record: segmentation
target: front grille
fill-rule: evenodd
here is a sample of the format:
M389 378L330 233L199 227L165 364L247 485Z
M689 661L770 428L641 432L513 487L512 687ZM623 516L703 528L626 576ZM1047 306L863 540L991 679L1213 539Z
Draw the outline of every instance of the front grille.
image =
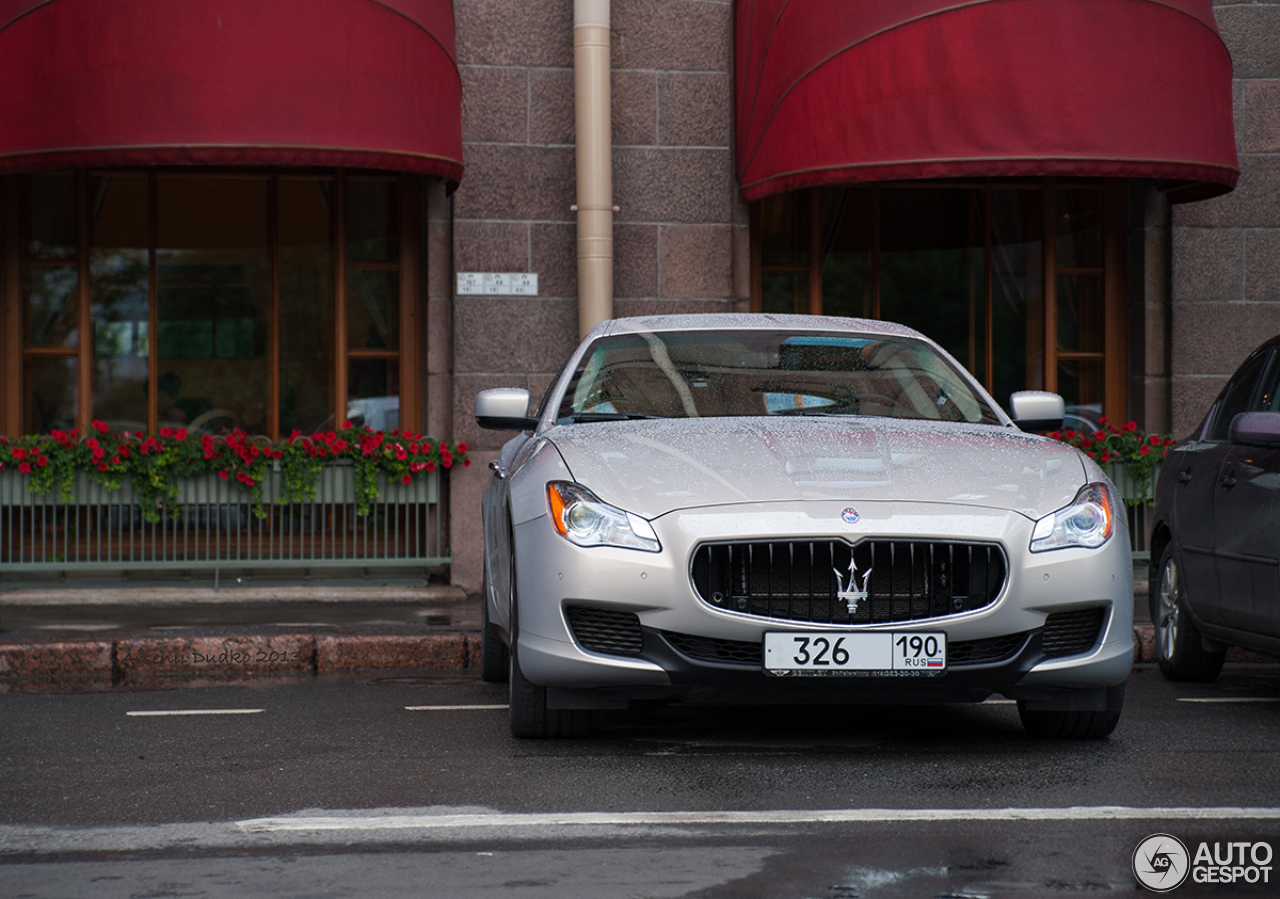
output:
M634 613L583 606L567 606L565 612L570 629L576 642L585 649L602 654L632 656L638 656L642 649L643 635L638 617Z
M923 620L980 609L993 604L1004 586L1007 568L1002 549L993 544L911 541L865 540L854 546L842 541L786 541L703 544L695 550L692 568L693 585L700 598L712 607L765 618L823 623L860 624Z
M1047 656L1061 656L1078 654L1089 650L1096 644L1105 621L1106 613L1105 607L1094 607L1074 611L1053 613L1047 616L1041 638L1041 648Z

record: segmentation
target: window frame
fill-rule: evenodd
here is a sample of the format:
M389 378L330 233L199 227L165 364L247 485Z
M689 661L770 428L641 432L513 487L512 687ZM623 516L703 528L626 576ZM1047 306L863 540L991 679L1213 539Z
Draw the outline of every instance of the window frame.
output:
M395 360L399 367L399 428L414 431L421 429L419 284L420 216L419 175L371 170L231 167L185 168L160 167L143 169L76 170L78 340L75 347L26 347L23 321L21 223L24 173L0 177L0 229L4 245L0 257L0 321L4 326L0 346L0 369L5 381L0 393L0 434L23 434L32 411L24 407L24 367L27 359L48 357L76 359L76 426L84 433L93 421L93 382L95 363L90 282L92 177L103 175L146 175L148 188L148 431L157 432L158 367L149 362L158 358L158 306L157 302L158 178L164 176L230 175L268 178L268 224L271 289L267 327L267 420L265 433L275 439L289 436L280 432L279 313L280 308L278 202L280 177L330 178L333 186L329 215L333 288L333 346L330 402L335 426L346 420L348 372L352 360L367 358ZM370 267L370 263L347 263L346 187L349 179L390 180L395 199L398 246L395 261L373 264L377 268L398 272L398 345L395 349L349 350L346 337L347 271Z
M994 366L991 206L992 191L1004 189L1028 189L1041 191L1043 211L1041 309L1043 334L1042 389L1057 393L1059 362L1102 361L1104 372L1104 412L1113 419L1126 418L1126 338L1125 285L1127 196L1124 179L1114 178L1082 181L1051 176L1037 179L962 179L921 182L892 182L840 185L835 188L856 187L872 190L870 270L872 318L881 320L880 247L883 193L902 189L931 190L966 188L981 191L985 222L983 240L985 309L982 317L985 334L981 376L975 375L989 393L993 390ZM829 188L817 187L794 191L807 230L807 264L782 266L762 264L762 200L750 204L750 310L762 311L763 275L768 272L808 274L808 304L797 313L823 314L821 193ZM1057 199L1059 189L1102 189L1103 258L1101 266L1057 266ZM1103 348L1099 351L1063 351L1057 346L1058 276L1099 275L1103 278Z

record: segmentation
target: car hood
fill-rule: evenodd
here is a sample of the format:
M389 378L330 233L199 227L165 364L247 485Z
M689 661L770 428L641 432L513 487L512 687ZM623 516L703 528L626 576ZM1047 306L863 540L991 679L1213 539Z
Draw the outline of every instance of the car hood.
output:
M773 417L769 418L721 418L588 423L553 427L544 436L558 449L574 478L604 500L650 519L677 509L750 502L821 500L881 500L946 503L1014 511L1036 519L1069 503L1085 481L1085 469L1078 452L1058 442L1003 427L876 418Z

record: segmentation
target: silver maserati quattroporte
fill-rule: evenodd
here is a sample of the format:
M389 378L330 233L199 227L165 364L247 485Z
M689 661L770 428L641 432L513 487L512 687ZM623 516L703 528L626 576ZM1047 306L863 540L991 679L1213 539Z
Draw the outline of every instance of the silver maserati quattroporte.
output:
M1062 398L1038 391L1013 394L1010 417L946 351L912 329L881 322L823 317L725 314L611 320L598 325L572 355L532 415L525 389L486 390L476 400L481 426L522 432L503 447L484 495L483 675L488 680L509 680L511 729L519 737L570 737L586 732L592 710L624 708L634 701L685 703L976 703L996 694L1015 700L1027 731L1040 736L1106 737L1117 724L1133 656L1131 555L1121 499L1098 466L1074 448L1033 433L1062 425Z

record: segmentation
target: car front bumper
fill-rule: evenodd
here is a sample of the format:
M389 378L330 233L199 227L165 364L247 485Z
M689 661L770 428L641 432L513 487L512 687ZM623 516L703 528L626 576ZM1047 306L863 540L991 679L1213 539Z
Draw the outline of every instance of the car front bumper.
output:
M634 699L674 699L687 702L777 702L888 703L980 701L995 693L1031 702L1068 703L1075 694L1096 705L1098 692L1123 682L1132 667L1132 563L1123 522L1103 548L1028 552L1033 522L1018 513L944 504L859 502L857 523L844 524L841 503L815 502L744 504L676 512L652 522L664 549L659 554L609 547L578 548L556 534L544 516L515 527L520 663L527 679L548 688L551 707L616 707ZM697 544L729 538L743 541L870 538L994 543L1002 546L1009 566L1004 588L991 606L944 617L870 625L847 626L762 618L711 606L698 597L690 578L690 557ZM836 677L772 676L747 657L766 631L887 631L945 631L949 645L979 646L999 639L1014 647L1001 658L973 663L950 662L944 675L911 677L842 676ZM627 656L591 651L578 642L564 610L574 605L634 614L644 635L639 652ZM1046 620L1052 613L1094 608L1105 610L1097 640L1087 650L1066 656L1046 654L1040 643ZM728 663L689 650L687 637L745 648L745 656Z

